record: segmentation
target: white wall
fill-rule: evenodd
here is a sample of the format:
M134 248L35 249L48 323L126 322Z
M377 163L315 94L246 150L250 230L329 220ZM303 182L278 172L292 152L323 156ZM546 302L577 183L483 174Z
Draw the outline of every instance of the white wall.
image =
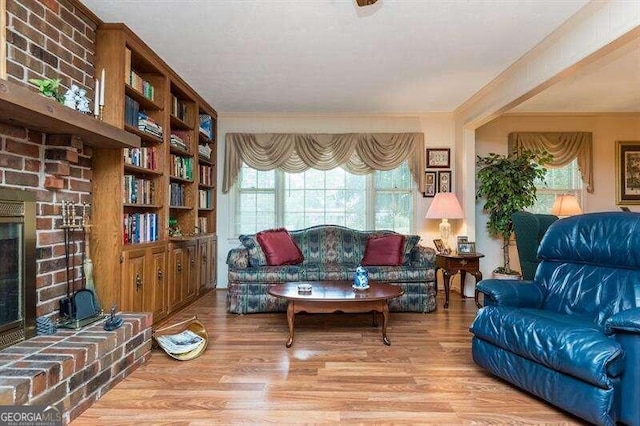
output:
M426 147L452 147L452 166L455 159L453 124L452 113L433 113L433 114L400 116L366 115L312 115L290 114L265 115L247 114L219 114L218 119L218 165L218 182L222 182L226 132L263 133L358 133L415 132L424 132ZM231 197L227 194L222 194L219 187L217 204L218 254L218 288L227 288L227 274L226 257L229 250L240 245L237 237L233 235ZM416 194L416 209L415 213L416 233L422 236L421 245L433 246L432 241L439 234L437 221L426 222L424 218L432 198L423 198L421 194ZM453 186L455 191L457 183L454 179ZM455 229L458 224L453 223Z
M507 154L507 140L509 132L526 131L541 132L584 131L593 133L593 163L594 191L591 195L585 192L583 211L588 212L618 210L615 200L615 151L616 141L640 140L640 113L612 114L508 114L492 121L476 130L476 155L484 156L491 152ZM482 252L487 256L481 260L481 269L485 277L489 277L492 270L501 264L501 240L490 237L486 229L487 215L482 212L483 200L479 200L476 207L477 250ZM514 246L511 252L512 268L520 269ZM639 210L632 206L631 210Z

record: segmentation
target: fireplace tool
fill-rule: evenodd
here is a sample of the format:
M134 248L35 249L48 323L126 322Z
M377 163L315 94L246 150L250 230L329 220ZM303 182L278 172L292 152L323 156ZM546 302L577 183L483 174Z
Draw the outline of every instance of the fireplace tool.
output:
M91 275L90 283L87 282L87 272L91 273L91 269L86 267L91 264L87 254L86 236L88 227L88 210L89 206L86 202L82 206L82 214L81 218L76 218L76 203L63 201L62 206L62 223L61 227L64 231L65 256L66 268L66 297L60 303L60 311L62 319L60 327L77 329L102 319L103 315L93 288L93 280ZM82 255L81 276L82 288L76 290L76 269L75 258L77 245L76 236L76 231L82 231Z

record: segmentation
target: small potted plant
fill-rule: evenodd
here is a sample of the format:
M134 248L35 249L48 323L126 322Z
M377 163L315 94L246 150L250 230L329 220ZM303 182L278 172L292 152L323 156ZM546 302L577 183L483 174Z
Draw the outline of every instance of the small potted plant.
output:
M536 199L536 180L544 179L546 172L544 165L551 161L552 156L546 152L525 150L519 153L514 152L507 155L491 153L484 157L478 156L476 163L478 167L476 197L486 199L482 210L490 215L487 225L490 236L501 237L503 241L503 265L494 270L494 275L521 275L510 268L509 243L513 229L511 217L513 213L523 210L533 205Z
M64 97L58 92L58 90L60 83L60 79L29 79L29 82L37 86L41 95L54 99L61 103L64 101Z

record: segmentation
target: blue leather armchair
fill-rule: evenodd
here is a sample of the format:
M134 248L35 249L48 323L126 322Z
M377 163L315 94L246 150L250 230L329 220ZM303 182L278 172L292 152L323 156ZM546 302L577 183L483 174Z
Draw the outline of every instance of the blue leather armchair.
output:
M485 306L479 310L471 327L473 360L480 366L500 377L591 423L611 426L617 422L640 426L640 214L617 212L585 214L555 221L548 229L538 250L539 264L533 281L498 280L490 279L481 281L477 287L485 296Z

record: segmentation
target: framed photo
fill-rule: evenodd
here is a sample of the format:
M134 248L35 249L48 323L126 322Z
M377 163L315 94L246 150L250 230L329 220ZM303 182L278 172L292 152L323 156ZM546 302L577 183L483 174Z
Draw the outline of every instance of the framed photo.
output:
M438 171L438 192L452 192L452 188L451 181L452 174L450 170L446 170L448 171Z
M475 242L459 242L457 252L462 255L467 254L475 254L476 251L475 246Z
M640 204L640 141L618 141L616 147L616 204Z
M443 241L442 239L434 239L433 241L435 246L438 253L446 254L447 251Z
M457 236L457 244L463 243L467 243L468 241L468 236Z
M436 186L437 181L436 172L425 172L425 190L423 194L423 197L433 197L435 196L437 187Z
M426 168L450 168L450 148L426 148Z

